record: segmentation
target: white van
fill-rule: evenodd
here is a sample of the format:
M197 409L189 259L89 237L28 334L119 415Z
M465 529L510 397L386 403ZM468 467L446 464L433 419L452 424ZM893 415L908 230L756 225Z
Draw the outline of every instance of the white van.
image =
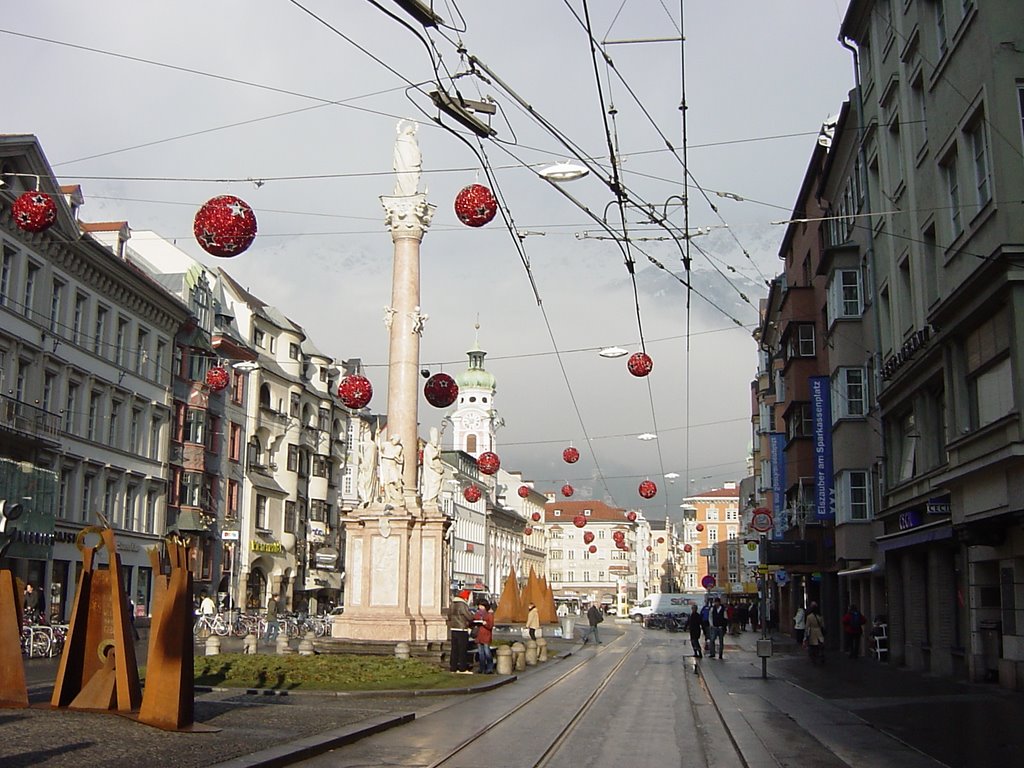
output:
M703 604L704 595L695 593L655 593L648 596L630 609L630 616L633 621L640 622L652 614L690 614L691 606L695 604L699 607Z

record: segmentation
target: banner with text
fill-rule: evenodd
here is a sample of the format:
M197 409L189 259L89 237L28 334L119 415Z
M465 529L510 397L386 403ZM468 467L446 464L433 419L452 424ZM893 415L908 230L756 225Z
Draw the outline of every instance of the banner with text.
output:
M832 443L832 423L830 393L830 380L828 376L809 376L814 448L815 514L817 520L834 519L835 507L833 480Z
M780 530L785 504L786 480L785 453L786 435L781 432L772 432L770 436L771 462L771 483L773 499L773 514L775 526L775 533L777 537L781 535Z

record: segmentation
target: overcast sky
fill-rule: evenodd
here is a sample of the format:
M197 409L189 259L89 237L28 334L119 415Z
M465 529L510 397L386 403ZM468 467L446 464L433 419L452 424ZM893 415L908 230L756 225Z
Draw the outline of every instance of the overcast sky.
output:
M423 365L452 373L463 369L479 317L479 339L498 382L496 405L507 424L497 437L502 464L547 490L571 481L579 498L598 498L657 517L677 513L683 496L744 477L750 445L750 383L756 372L756 304L781 266L776 252L789 216L822 120L837 112L853 83L851 57L835 40L846 0L687 0L681 22L679 0L590 1L591 28L615 67L592 61L581 0L435 1L434 8L455 30L424 32L390 0L378 2L415 27L419 36L365 0L136 3L96 0L24 4L1 22L0 40L8 65L0 133L36 133L61 183L83 185L85 221L127 220L134 229L155 231L207 264L223 266L242 284L306 328L317 347L339 359L359 357L378 394L371 406L385 409L387 334L381 318L390 298L392 248L378 197L393 191L392 150L398 118L419 120L424 185L438 211L422 245ZM637 302L622 248L596 221L529 170L571 156L504 88L501 82L588 156L608 169L604 112L615 108L614 135L629 195L683 227L681 153L666 148L680 145L684 80L687 109L687 167L700 189L690 186L690 229L710 228L709 234L691 239L692 283L689 312L681 245L632 208L625 219L634 245ZM456 193L468 183L489 183L471 146L430 121L436 113L425 94L437 78L451 91L452 79L466 98L495 98L497 140L482 144L506 212L520 233L542 308L513 239L500 218L480 230L462 226L451 208ZM195 209L216 194L238 194L256 210L260 234L250 251L230 261L207 256L190 235ZM562 188L621 234L619 212L609 188L593 175ZM624 359L604 360L593 351L609 344L640 350L637 306L654 372L646 380L629 376ZM458 41L502 81L477 78L457 53ZM423 435L444 415L420 401ZM654 500L642 501L635 489L648 476L660 486ZM564 465L560 451L571 443L582 450L579 464ZM678 36L685 32L684 59L678 42L639 42Z

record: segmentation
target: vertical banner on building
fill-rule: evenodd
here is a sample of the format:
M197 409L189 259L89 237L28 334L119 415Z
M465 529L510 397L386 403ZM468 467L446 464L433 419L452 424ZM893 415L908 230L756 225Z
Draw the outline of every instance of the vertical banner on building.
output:
M785 504L786 472L784 455L786 439L785 434L780 432L771 432L770 436L771 464L771 482L773 501L773 515L775 526L775 538L781 537L781 526Z
M830 380L828 376L814 376L809 378L814 448L815 516L818 520L833 519L835 514L833 478L830 388Z

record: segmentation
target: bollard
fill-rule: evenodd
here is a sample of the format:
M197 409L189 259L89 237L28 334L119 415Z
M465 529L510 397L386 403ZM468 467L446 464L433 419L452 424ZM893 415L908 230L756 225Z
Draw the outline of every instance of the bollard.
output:
M315 655L315 649L314 644L315 634L312 632L307 632L298 645L298 653L302 656L311 656Z
M275 650L278 655L288 655L294 653L294 650L290 647L288 638L286 634L282 633L276 637L276 646Z
M521 642L516 642L512 644L513 666L516 671L524 671L526 666L525 659L525 645Z
M513 670L512 649L507 645L500 645L495 648L496 664L496 670L499 675L511 675Z
M537 641L531 639L526 641L525 646L525 664L528 666L534 666L537 664L538 654L538 646Z
M219 636L215 635L211 635L205 642L205 655L210 656L219 655L221 647L221 640Z
M257 637L252 633L248 633L243 640L243 654L257 654Z
M394 654L397 659L404 660L410 659L410 648L408 642L400 642L396 644Z
M542 637L536 641L538 653L537 658L538 662L545 662L548 660L547 649L547 641Z

